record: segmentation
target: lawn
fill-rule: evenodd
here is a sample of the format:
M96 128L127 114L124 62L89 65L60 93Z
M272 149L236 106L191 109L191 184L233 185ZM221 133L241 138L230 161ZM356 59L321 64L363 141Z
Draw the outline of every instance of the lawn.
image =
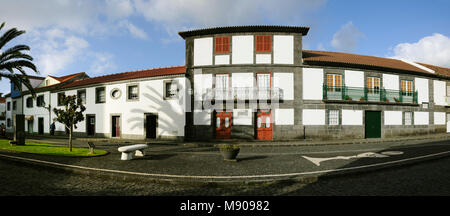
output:
M107 151L99 149L95 149L93 154L89 154L89 148L73 148L71 153L67 145L59 145L39 143L30 142L26 141L25 145L21 146L15 145L14 146L10 145L9 140L4 139L0 139L0 150L5 150L22 152L38 154L52 155L67 156L94 156L103 155L107 153Z

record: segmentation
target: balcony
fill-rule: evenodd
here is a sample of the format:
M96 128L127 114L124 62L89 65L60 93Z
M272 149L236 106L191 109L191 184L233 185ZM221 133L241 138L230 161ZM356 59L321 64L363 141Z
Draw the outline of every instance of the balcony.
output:
M207 89L205 94L203 96L203 100L270 100L279 101L283 100L283 90L279 88L275 88L273 87L269 88L247 87L234 87L232 88L221 89L217 88L211 88Z
M397 90L393 90L381 88L366 88L348 87L344 86L340 87L329 87L325 84L323 87L323 99L327 101L356 101L366 103L372 103L370 102L379 103L386 103L417 104L417 98L418 92L406 92Z

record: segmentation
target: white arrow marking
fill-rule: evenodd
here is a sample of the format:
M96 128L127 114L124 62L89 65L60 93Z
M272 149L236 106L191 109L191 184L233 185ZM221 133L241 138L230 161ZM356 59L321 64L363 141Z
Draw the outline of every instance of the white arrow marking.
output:
M338 156L326 158L316 158L305 156L301 156L304 158L310 161L315 164L315 165L320 166L320 163L326 161L331 160L335 160L340 159L347 160L357 158L381 158L390 157L387 155L399 155L404 153L402 152L399 151L395 152L382 152L382 154L381 154L370 152L363 153L351 156Z

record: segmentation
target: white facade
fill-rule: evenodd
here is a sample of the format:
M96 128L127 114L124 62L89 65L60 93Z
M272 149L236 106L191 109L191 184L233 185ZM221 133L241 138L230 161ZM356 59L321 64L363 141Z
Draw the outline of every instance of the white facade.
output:
M418 104L427 103L429 102L429 84L428 86L429 81L428 79L420 78L415 78L415 91L418 91Z
M303 76L302 89L303 97L304 100L322 100L323 98L323 69L319 68L303 68L302 76Z
M213 38L211 37L207 37L209 38L204 38L194 39L194 66L201 66L212 65L213 44Z
M403 124L402 117L402 111L384 111L384 124L387 125L401 125Z
M323 109L303 109L302 118L303 116L303 125L325 125L325 110Z
M437 105L445 106L446 104L445 95L446 97L446 82L443 81L433 80L433 84L434 88L433 87L434 97L434 103Z
M362 110L344 110L346 109L342 110L342 125L363 125L363 114Z
M248 36L233 36L232 39L232 64L253 64L254 46L254 37L250 35L251 36L247 35Z
M294 62L294 38L292 35L286 36L274 35L273 38L273 46L274 64L293 64Z

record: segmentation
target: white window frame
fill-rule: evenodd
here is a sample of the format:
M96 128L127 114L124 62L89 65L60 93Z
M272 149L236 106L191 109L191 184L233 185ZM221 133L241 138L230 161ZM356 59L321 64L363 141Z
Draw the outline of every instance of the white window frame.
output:
M406 111L404 113L404 125L413 125L413 116L412 112ZM409 116L409 119L406 117Z
M339 118L340 114L339 110L328 110L328 124L331 125L339 125L340 123Z

